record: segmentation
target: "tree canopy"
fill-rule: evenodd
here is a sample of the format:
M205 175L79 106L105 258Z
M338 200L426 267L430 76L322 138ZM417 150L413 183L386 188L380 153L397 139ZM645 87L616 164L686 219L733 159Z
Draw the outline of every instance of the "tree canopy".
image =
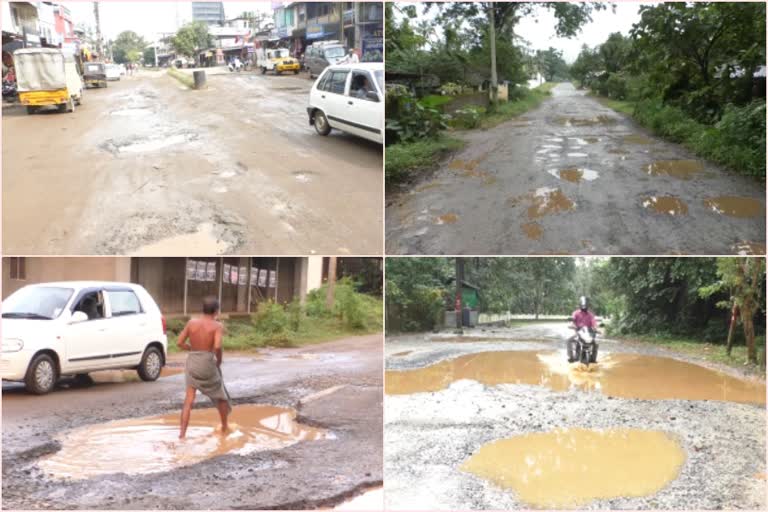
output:
M175 51L180 54L192 58L196 58L198 53L213 46L213 38L209 32L207 24L200 22L193 22L181 27L171 39L171 44Z
M122 31L111 44L113 60L117 63L135 63L140 60L147 45L144 39L135 32L131 31Z

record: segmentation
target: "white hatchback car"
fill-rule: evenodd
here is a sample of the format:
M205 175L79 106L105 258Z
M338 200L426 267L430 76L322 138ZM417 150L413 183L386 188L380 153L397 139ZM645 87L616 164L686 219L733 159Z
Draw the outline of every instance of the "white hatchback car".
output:
M28 285L11 294L2 304L2 344L0 348L0 378L11 381L23 381L28 391L40 395L53 390L59 377L66 375L85 375L89 372L108 369L136 369L140 378L145 381L154 381L159 377L166 360L167 349L166 322L154 300L144 288L136 284L112 282L58 282Z
M121 76L121 70L120 65L114 64L106 64L105 68L106 76L107 81L119 81Z
M384 122L384 63L353 63L328 66L314 83L310 93L307 110L310 125L314 125L317 132L321 135L328 135L332 129L338 129L383 144Z

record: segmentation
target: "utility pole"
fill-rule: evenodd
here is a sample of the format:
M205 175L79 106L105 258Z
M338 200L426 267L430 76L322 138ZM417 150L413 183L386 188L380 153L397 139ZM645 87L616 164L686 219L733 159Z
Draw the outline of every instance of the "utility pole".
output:
M100 59L104 60L104 55L102 55L102 37L100 23L99 6L99 2L93 2L95 23L96 25L96 52L99 56Z
M336 278L337 262L337 257L329 257L328 276L327 282L328 286L326 300L326 306L328 310L332 310L334 303L334 295Z
M456 268L455 273L456 288L455 299L456 321L456 329L454 332L457 334L463 334L463 320L462 287L462 283L464 279L464 259L456 256L455 261Z
M491 61L491 74L490 99L492 107L495 107L498 101L498 82L496 64L496 51L495 30L494 7L494 2L489 2L488 12L489 22L489 32Z

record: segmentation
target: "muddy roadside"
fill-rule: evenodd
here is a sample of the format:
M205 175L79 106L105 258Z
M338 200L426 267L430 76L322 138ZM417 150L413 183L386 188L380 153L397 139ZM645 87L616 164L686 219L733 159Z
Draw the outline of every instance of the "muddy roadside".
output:
M446 375L445 387L437 391L403 394L387 394L385 401L385 505L393 509L509 509L530 508L510 489L505 489L459 468L486 443L519 435L573 427L591 429L624 428L665 431L685 452L685 460L677 476L659 491L647 496L592 500L578 507L588 509L677 509L764 508L766 488L764 455L766 443L765 405L709 400L615 398L599 392L588 392L576 386L558 392L543 385L517 384L486 385L476 380L454 380ZM462 356L493 351L534 351L547 353L564 349L555 326L542 330L539 340L531 337L535 328L491 329L481 334L489 341L454 342L448 334L428 334L388 337L386 345L386 366L388 371L422 368ZM601 346L602 353L673 357L681 361L696 363L692 358L663 351L651 346L629 346L604 340ZM722 371L734 377L745 377L737 369L722 367Z
M61 449L59 438L71 429L115 420L179 412L183 396L183 375L170 376L154 383L98 384L85 389L66 389L43 397L15 396L3 406L3 495L5 507L25 509L78 508L120 509L131 508L205 509L272 509L332 507L382 484L382 412L381 335L371 335L312 347L316 358L292 358L262 359L237 357L222 369L235 405L262 404L295 409L297 423L333 433L328 439L298 442L282 449L260 451L246 455L222 455L174 470L147 474L110 474L79 480L58 478L40 469L40 459ZM207 400L200 398L196 407L209 407Z

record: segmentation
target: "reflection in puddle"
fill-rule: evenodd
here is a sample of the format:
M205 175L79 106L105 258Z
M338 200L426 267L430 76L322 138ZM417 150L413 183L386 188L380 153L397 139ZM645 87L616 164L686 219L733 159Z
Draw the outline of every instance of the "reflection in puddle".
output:
M134 419L121 420L78 428L56 438L61 444L61 450L41 460L40 465L43 470L56 476L83 479L111 473L139 474L160 472L197 463L212 457L228 454L245 454L261 451L282 449L301 441L333 438L332 434L299 424L295 420L296 413L291 409L260 405L241 405L234 408L230 418L230 432L225 435L220 432L218 412L214 408L193 410L186 440L179 440L179 413Z
M583 180L588 181L592 181L598 178L598 172L590 169L582 168L568 168L564 169L552 169L548 170L548 173L557 178L574 183L577 183Z
M762 202L754 198L734 196L721 196L704 200L705 206L715 212L721 214L741 218L756 217L764 214L764 207Z
M660 197L652 196L643 200L642 204L647 209L651 209L657 213L675 216L676 215L684 215L688 213L687 204L677 197L671 196Z
M197 231L193 233L183 234L174 236L149 244L143 246L135 250L132 255L137 256L160 256L177 253L179 247L183 247L186 252L191 255L205 255L222 254L228 247L226 243L218 239L213 231L213 225L210 223L204 223L199 226Z
M522 230L529 239L535 240L539 240L543 233L543 229L539 224L534 222L525 223L520 226Z
M649 496L656 493L677 477L686 458L685 452L678 443L662 431L631 429L617 429L595 430L573 428L533 433L495 441L483 446L461 465L461 469L490 481L503 488L512 489L523 503L536 507L549 508L576 507L597 499Z
M449 213L438 216L435 223L439 225L446 224L452 224L456 223L458 218L456 214L452 213Z
M687 180L695 173L700 172L703 168L702 162L695 160L659 160L647 166L647 173L652 176L667 175L677 178Z
M621 353L600 355L596 371L587 372L567 362L564 352L505 351L469 354L413 370L386 372L385 389L387 394L404 394L437 391L447 388L452 382L463 379L471 379L487 385L510 384L524 384L545 386L555 391L563 391L576 387L586 390L596 391L608 396L624 398L655 399L716 400L748 403L765 404L765 383L743 380L697 365L669 358Z
M766 255L766 246L764 243L750 242L743 242L733 246L732 249L734 252L742 256L753 255Z
M623 141L626 143L639 144L644 145L648 144L652 144L654 141L646 136L638 134L628 135L623 137Z

